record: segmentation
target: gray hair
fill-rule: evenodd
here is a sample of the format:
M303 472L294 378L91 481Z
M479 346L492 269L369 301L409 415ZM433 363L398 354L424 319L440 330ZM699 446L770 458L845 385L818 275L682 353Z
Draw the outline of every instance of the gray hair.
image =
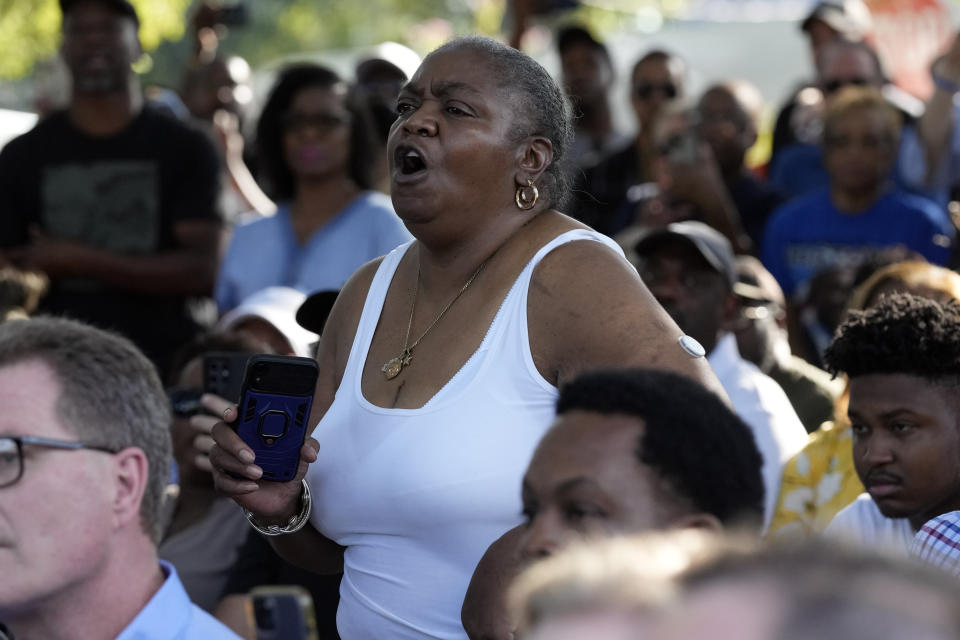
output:
M820 638L844 638L850 640L881 640L897 638L916 638L943 640L960 637L960 598L955 577L918 561L821 541L774 545L752 553L739 551L721 553L680 576L681 583L687 592L705 587L727 588L732 583L755 584L776 594L784 603L784 609L775 637L784 640L812 640ZM922 612L916 608L917 601L926 602Z
M154 366L128 339L74 320L49 317L38 317L33 319L16 320L0 324L0 368L31 360L39 360L53 369L61 388L56 408L64 426L75 431L80 440L117 450L133 446L143 450L148 460L148 479L141 505L141 524L155 542L159 541L162 526L161 509L163 492L168 481L172 449L170 432L171 416L168 399Z
M521 637L551 618L613 608L628 611L653 611L675 600L679 595L678 575L713 557L719 542L711 533L704 530L687 529L667 532L646 532L641 535L617 536L574 541L556 554L530 565L513 582L508 592L508 605ZM737 540L739 544L752 549L753 542Z
M498 86L508 90L516 105L516 121L512 133L517 142L531 136L541 136L549 140L553 147L553 160L543 173L543 182L539 189L548 206L561 209L569 195L570 187L567 166L567 153L573 139L572 112L569 102L556 82L540 64L525 54L493 39L481 36L468 36L451 40L427 56L463 49L475 52L483 56L497 79Z

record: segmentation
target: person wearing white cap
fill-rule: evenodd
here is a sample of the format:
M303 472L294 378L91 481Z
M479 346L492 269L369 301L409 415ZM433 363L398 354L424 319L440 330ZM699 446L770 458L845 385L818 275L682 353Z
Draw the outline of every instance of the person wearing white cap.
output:
M873 31L873 23L871 13L863 0L826 0L817 3L801 24L801 29L809 39L812 54L816 61L823 46L839 38L854 42L864 41Z
M307 357L313 357L313 346L319 339L318 335L300 326L296 320L296 312L307 297L303 292L289 287L276 286L263 289L247 297L236 307L224 315L217 324L217 329L223 331L229 330L250 335L265 342L275 349L277 353Z

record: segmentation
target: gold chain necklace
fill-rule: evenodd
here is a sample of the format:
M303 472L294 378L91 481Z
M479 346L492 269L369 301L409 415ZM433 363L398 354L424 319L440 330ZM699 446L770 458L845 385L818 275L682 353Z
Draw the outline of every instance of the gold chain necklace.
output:
M479 266L450 302L446 304L435 319L413 344L408 345L420 284L421 275L420 268L418 263L417 282L402 351L399 356L393 358L384 364L381 369L387 380L392 380L407 366L411 363L413 350L443 317L452 306L470 286L483 269L489 258L483 262Z

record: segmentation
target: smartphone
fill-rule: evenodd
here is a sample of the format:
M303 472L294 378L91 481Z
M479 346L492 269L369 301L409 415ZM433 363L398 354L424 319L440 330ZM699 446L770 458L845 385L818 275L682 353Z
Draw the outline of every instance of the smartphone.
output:
M671 136L667 143L667 156L671 163L689 165L699 163L700 142L696 132L691 128L689 128L672 136Z
M234 403L239 403L244 374L248 360L254 354L246 352L212 352L204 355L203 362L203 392L217 395Z
M257 640L319 640L315 619L311 594L302 587L291 585L257 587L250 592Z
M317 363L310 358L272 355L253 355L247 362L238 406L239 416L235 424L236 432L255 453L256 463L263 471L263 480L283 482L291 481L296 473L300 458L300 450L305 439L315 389L319 373Z

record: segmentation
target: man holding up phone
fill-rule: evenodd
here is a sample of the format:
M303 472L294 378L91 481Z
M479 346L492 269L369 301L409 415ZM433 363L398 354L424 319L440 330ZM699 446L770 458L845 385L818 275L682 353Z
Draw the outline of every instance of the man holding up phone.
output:
M157 559L156 545L160 536L162 497L168 478L171 453L169 404L153 366L128 340L72 320L43 318L0 324L0 500L0 616L0 621L17 640L132 640L136 638L191 640L239 640L237 636L191 603L173 567Z

